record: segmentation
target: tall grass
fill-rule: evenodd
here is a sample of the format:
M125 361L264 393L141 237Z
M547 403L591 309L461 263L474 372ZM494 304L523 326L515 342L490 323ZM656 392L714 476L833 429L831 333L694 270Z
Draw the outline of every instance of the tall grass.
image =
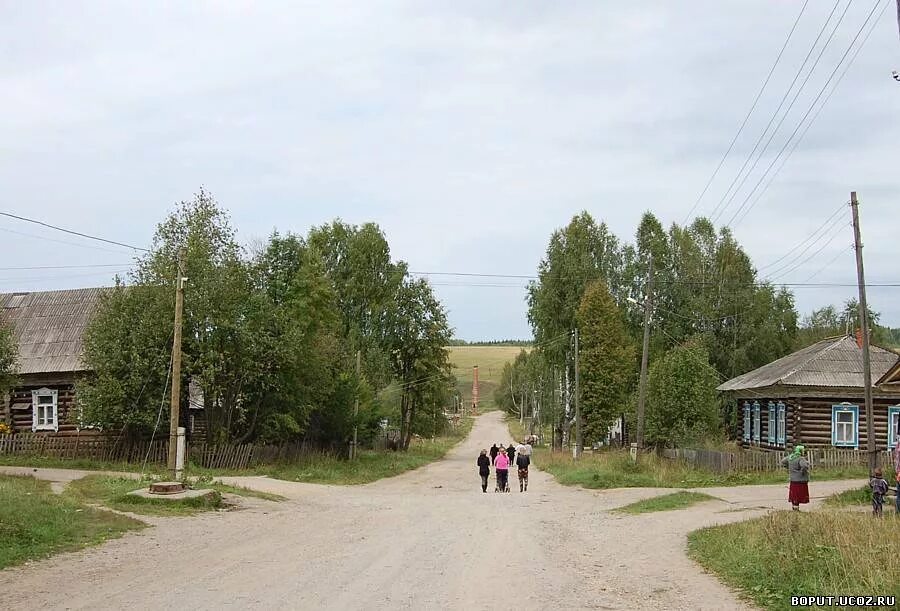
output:
M892 595L900 598L900 536L896 536L900 521L892 516L880 520L861 513L829 512L796 513L788 511L774 513L749 521L703 529L689 534L689 555L765 609L790 609L790 596L795 595Z
M0 476L0 569L60 552L74 550L120 536L127 531L144 527L143 523L128 517L88 507L73 499L54 494L48 482L28 477Z

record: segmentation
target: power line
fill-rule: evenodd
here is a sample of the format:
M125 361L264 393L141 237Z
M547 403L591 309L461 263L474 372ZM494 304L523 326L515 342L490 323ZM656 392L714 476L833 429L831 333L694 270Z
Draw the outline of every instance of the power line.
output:
M691 215L696 209L717 175L729 155L755 109L785 51L807 7L809 0L806 0L802 6L776 58L754 100L749 110L741 123L736 133L712 174L706 183L702 191L682 222L684 225Z
M806 258L801 261L799 261L793 266L779 274L777 277L783 277L799 269L821 253L826 248L842 233L843 229L842 227L838 227L838 231L834 232L832 236L818 249L812 253ZM773 283L776 278L772 278Z
M828 219L811 234L805 239L777 259L758 268L757 271L758 272L776 265L794 253L799 248L805 245L806 242L816 237L843 209L843 204L836 209Z
M728 197L730 192L740 178L753 157L762 141L783 107L794 86L805 68L810 58L817 47L818 43L828 26L839 5L841 0L836 0L825 22L818 33L801 65L798 69L789 86L771 117L769 121L757 140L753 148L732 181L722 198L709 215L712 220L718 217L717 213Z
M839 251L833 259L832 259L822 267L810 276L803 281L808 282L817 276L823 271L828 268L836 262L839 257L847 251Z
M32 238L44 241L74 246L79 248L102 251L120 255L125 254L131 254L120 250L116 250L87 244L83 244L41 236L34 234L23 232L2 227L0 227L0 232L3 232Z
M774 270L768 272L767 277L771 279L778 276L781 276L784 271L794 266L799 258L805 255L812 248L818 244L818 241L811 241L791 259L781 264ZM829 237L833 238L836 233L842 230L841 226L844 222L840 216L835 216L827 229L821 233L820 240Z
M149 249L135 246L125 243L112 240L68 229L54 225L38 220L0 211L0 216L4 216L26 222L42 226L62 232L88 239L102 242L144 252L150 252Z
M116 264L99 264L77 265L42 266L7 267L0 267L0 271L13 271L50 270L73 269L105 268L118 267L129 267L134 264L128 263L118 263Z
M882 0L876 0L866 19L860 27L856 34L843 54L840 60L831 73L820 91L778 153L747 196L744 201L729 221L726 226L732 226L736 218L745 207L771 170L781 157L812 111L830 84L838 70L840 69L853 47L865 28L872 19L881 1ZM746 210L748 213L752 206Z
M741 223L750 211L758 202L771 186L777 177L808 132L837 89L861 51L868 41L878 22L890 4L890 0L885 0L885 4L877 17L872 22L862 42L858 45L833 86L823 101L804 128L764 187L755 197L749 208L736 220L735 225Z

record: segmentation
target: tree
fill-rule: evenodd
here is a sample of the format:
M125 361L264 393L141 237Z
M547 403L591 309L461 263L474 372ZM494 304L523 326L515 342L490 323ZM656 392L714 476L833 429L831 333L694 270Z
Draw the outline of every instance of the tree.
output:
M616 416L621 413L634 377L635 350L627 331L622 312L616 304L604 282L596 281L589 285L581 301L577 315L580 344L581 411L585 437L588 442L604 440Z
M710 364L707 351L699 341L693 341L673 348L651 366L648 376L647 411L647 441L652 444L669 447L700 442L721 433L716 389L718 378L716 371Z
M400 417L401 449L408 449L412 434L420 423L421 411L434 416L433 410L439 409L443 404L451 384L449 352L446 348L451 335L444 309L435 297L430 285L423 279L414 280L407 277L401 284L387 316L388 323L386 336L389 340L391 369L400 387Z
M17 383L17 374L18 351L11 329L0 323L0 396L6 397L10 391Z

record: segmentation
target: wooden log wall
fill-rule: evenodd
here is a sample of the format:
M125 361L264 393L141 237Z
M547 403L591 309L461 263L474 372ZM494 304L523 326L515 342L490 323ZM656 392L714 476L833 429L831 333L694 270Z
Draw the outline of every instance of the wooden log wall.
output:
M79 434L78 412L75 400L75 390L73 384L42 385L31 385L18 387L11 392L9 409L10 413L10 423L14 431L21 432L31 432L33 423L33 404L32 391L45 387L58 392L57 405L58 431L40 431L44 434L53 434L62 436Z
M752 435L749 442L744 442L743 431L743 414L744 400L738 401L738 440L743 448L757 448L776 451L785 449L786 446L790 446L796 429L796 424L795 420L797 411L795 402L791 400L759 398L755 400L760 404L760 414L761 434L759 443L754 441ZM779 401L785 404L785 424L786 432L785 437L786 445L778 444L776 434L776 443L769 443L768 439L769 427L768 415L770 400L776 408ZM754 401L749 401L751 408L751 428L753 421L753 413L752 408Z
M859 407L858 447L865 450L867 439L865 405L863 400L849 401L845 398L805 398L800 401L799 427L797 436L798 442L811 447L832 447L832 407L843 402L848 402ZM888 427L888 407L897 405L899 401L880 398L875 398L873 402L874 429L876 446L882 449L887 447Z

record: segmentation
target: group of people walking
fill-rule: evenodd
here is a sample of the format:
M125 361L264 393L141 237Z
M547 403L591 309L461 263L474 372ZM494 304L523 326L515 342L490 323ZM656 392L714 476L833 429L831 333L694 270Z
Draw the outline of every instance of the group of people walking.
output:
M520 492L527 491L528 483L528 475L532 452L531 439L526 438L523 442L514 446L511 442L507 448L501 443L492 445L489 452L486 448L481 450L477 463L481 480L482 492L487 493L491 465L494 467L496 481L495 492L510 492L509 479L509 470L513 464L517 469Z

